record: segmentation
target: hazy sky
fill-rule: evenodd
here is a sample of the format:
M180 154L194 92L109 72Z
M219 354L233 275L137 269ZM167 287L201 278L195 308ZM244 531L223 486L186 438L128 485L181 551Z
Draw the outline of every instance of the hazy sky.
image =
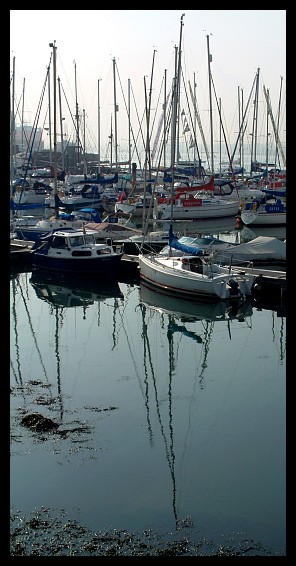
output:
M263 111L266 106L262 85L269 91L274 117L277 113L281 91L280 137L285 147L286 63L286 10L10 10L10 60L15 62L15 100L19 113L16 123L21 123L22 95L24 102L24 122L32 124L36 116L52 52L49 44L55 41L57 49L57 75L60 79L64 131L69 139L75 136L72 118L76 112L76 92L79 112L84 117L83 124L87 151L98 151L98 114L101 122L100 133L102 158L107 149L111 127L114 135L114 58L116 63L115 70L116 100L120 109L116 112L118 145L121 152L128 143L128 130L127 109L129 91L132 126L136 136L145 108L145 85L148 98L153 67L153 74L151 99L151 123L156 134L164 100L163 87L166 69L167 93L172 83L175 60L175 46L179 46L180 22L183 13L182 67L187 89L183 88L184 104L187 117L186 96L190 97L188 85L196 83L196 99L201 121L209 144L209 95L207 35L212 58L211 69L216 95L213 94L213 122L217 123L218 113L215 95L221 104L224 127L230 142L234 145L239 127L239 98L241 107L246 107L258 68L260 68L260 88L259 107L262 117L262 123L258 121L262 138L266 133L266 119ZM46 89L38 126L48 127L48 93ZM246 136L252 131L251 123L246 130ZM98 91L101 111L98 112ZM217 142L217 131L214 136Z

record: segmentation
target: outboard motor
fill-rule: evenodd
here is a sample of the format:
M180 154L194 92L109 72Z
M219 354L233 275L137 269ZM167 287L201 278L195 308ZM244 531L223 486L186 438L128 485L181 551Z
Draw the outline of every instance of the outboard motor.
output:
M239 289L239 285L237 281L233 279L230 279L228 282L228 284L230 288L230 295L234 296L238 296L240 293Z

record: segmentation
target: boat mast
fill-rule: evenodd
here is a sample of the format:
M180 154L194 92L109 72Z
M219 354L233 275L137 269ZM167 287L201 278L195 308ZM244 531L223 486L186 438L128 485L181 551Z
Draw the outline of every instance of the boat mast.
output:
M11 171L10 176L10 197L12 200L13 194L13 189L14 167L14 163L15 141L15 123L14 112L15 80L15 57L13 57L13 62L12 85L12 90L11 105L11 109L10 140L10 167Z
M265 87L263 85L263 89L267 104L268 112L270 116L271 121L276 141L276 143L281 153L282 158L284 166L286 167L286 160L282 147L279 137L277 129L273 115L272 111L271 102L270 104L269 90L267 91Z
M100 175L101 170L100 163L100 88L99 83L101 79L98 79L98 174Z
M54 188L55 210L55 218L58 219L59 217L59 210L57 202L58 198L57 191L57 133L56 129L57 117L57 104L56 81L56 51L57 49L55 45L55 41L49 45L53 50L53 111L54 109L53 116L53 137L54 159Z
M64 161L64 153L63 128L63 122L64 118L62 116L61 94L60 83L60 78L58 77L59 96L59 104L60 116L60 120L61 140L61 148L62 166L62 170L63 172L65 168Z
M114 118L115 138L115 172L118 171L118 153L117 134L117 112L119 108L116 101L116 84L115 65L116 67L115 56L113 59L113 69L114 89Z
M47 74L48 82L48 115L49 119L48 130L49 139L50 151L50 167L52 167L52 133L51 126L52 122L51 117L51 95L50 91L51 87L50 82L50 64L47 69L48 71L48 76Z
M213 141L213 129L212 108L212 90L211 85L212 81L210 63L211 65L212 59L212 55L210 54L209 41L209 35L206 35L207 39L208 61L208 71L209 87L209 91L210 113L210 125L211 147L211 173L214 174L214 160Z
M282 87L283 77L281 77L280 89L279 102L278 106L277 125L277 133L279 133L280 114L281 108L281 101ZM279 150L277 141L276 140L276 144L275 163L275 167L277 166L277 162L279 163L279 167L280 167L279 156Z
M270 135L269 132L269 113L267 108L266 128L266 180L268 180L268 164L269 146L269 141L268 136ZM269 98L269 89L267 89L267 95Z
M128 171L130 175L132 170L131 159L131 146L132 148L131 141L131 101L130 97L131 87L131 82L129 78L128 81Z
M175 166L176 144L177 123L178 109L178 102L179 86L181 70L181 50L182 38L183 18L186 14L182 14L180 22L180 34L179 43L178 62L177 59L177 46L176 50L175 76L173 80L172 99L172 120L171 161L172 178L171 183L171 203L170 226L170 230L172 230L173 214L174 188L174 172Z
M257 71L256 82L255 99L254 104L254 108L253 123L252 132L251 137L252 135L251 152L251 169L250 173L252 177L253 174L253 162L256 161L257 141L257 133L258 111L258 103L259 81L259 77L260 69L259 67Z
M76 133L77 153L77 163L80 164L80 149L79 130L79 114L78 109L77 92L77 88L76 69L76 62L74 61L75 81L75 87L76 107Z

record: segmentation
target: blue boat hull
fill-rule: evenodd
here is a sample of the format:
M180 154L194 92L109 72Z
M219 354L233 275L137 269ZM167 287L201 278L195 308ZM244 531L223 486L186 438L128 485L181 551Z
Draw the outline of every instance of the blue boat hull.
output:
M111 257L85 258L71 258L67 259L61 258L51 257L37 251L32 251L31 254L32 265L39 268L61 273L85 275L97 274L112 277L117 275L119 270L122 254L117 254Z

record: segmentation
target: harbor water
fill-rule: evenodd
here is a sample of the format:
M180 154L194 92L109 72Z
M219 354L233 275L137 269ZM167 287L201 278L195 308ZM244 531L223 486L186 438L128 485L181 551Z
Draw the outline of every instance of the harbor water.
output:
M84 540L86 531L93 533L92 542L117 534L116 556L120 554L118 539L138 537L142 544L132 554L144 555L144 543L182 541L182 555L286 555L286 312L282 305L262 305L249 301L237 307L225 303L207 304L168 297L143 286L134 278L105 283L58 280L30 269L15 269L10 279L11 457L10 479L11 533L15 554L46 555L93 555ZM36 414L54 425L49 429L28 426L28 418ZM72 541L63 547L60 543L66 522L76 534ZM35 526L31 542L27 531L33 522ZM109 543L101 554L111 554ZM53 516L56 529L49 527Z

